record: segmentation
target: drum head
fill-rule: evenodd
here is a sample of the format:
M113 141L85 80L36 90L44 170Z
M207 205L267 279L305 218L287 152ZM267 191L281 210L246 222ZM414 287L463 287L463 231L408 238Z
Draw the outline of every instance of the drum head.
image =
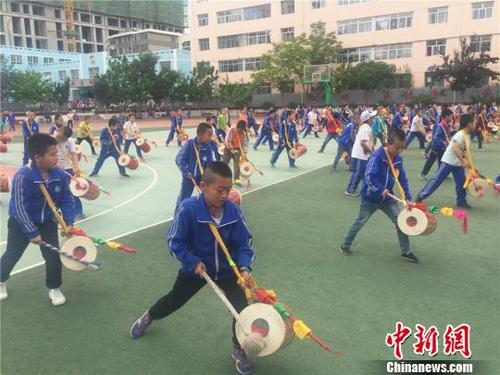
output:
M127 154L121 154L118 160L119 165L125 167L129 164L130 160L130 156Z
M279 141L279 135L277 133L273 133L272 138L272 139L274 143L278 143Z
M282 316L278 313L274 307L270 305L261 303L253 303L240 312L240 319L244 326L244 328L239 324L235 325L236 332L236 336L240 344L244 349L245 345L245 340L247 340L249 335L260 336L264 343L264 347L256 356L260 357L269 356L281 348L289 344L293 338L293 331L289 324L283 320Z
M475 179L469 184L468 189L468 193L472 196L476 198L479 198L485 195L486 191L488 187L488 183L485 179L480 178L476 179Z
M146 141L142 138L138 138L136 141L137 146L142 146L145 142Z
M240 172L243 176L248 177L249 177L253 174L254 170L254 168L252 164L248 162L244 162L240 164Z
M402 232L408 235L412 236L416 236L421 234L425 232L427 228L429 220L426 214L422 210L415 208L410 209L412 210L405 209L399 214L397 220L398 226Z
M296 158L297 160L298 154L298 153L296 149L294 148L292 149L290 149L289 154L290 158L295 160Z
M78 236L73 236L66 240L64 240L61 249L64 252L84 261L91 262L95 261L97 254L97 249L93 242L88 237ZM83 270L87 267L73 260L68 258L61 255L60 257L63 265L70 270L77 271Z
M89 189L89 182L85 179L81 177L76 177L71 179L70 184L70 190L72 194L76 197L81 197L87 193Z

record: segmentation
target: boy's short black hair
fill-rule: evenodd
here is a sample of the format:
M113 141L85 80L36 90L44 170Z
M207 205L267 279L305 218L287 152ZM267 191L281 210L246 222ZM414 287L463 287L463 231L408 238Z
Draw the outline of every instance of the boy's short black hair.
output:
M62 115L60 113L56 113L58 114L55 114L54 119L55 120L60 119L58 118L62 118Z
M109 127L117 125L117 123L115 119L116 118L110 118L108 122L108 125Z
M464 129L470 122L473 122L473 118L472 115L468 114L465 114L461 116L460 121L460 129Z
M208 122L214 119L214 116L213 115L209 115L207 116L206 117L206 122Z
M442 111L441 115L442 117L446 117L452 115L452 111L450 109L446 108Z
M205 122L203 122L199 124L197 128L197 136L201 136L202 135L209 130L212 129L211 125Z
M49 146L57 146L57 140L53 137L47 134L43 133L39 133L31 136L28 140L28 151L31 159L34 161L36 155L43 156L47 153Z
M63 126L60 131L61 131L63 136L67 139L71 137L73 134L73 130L68 126Z
M246 121L242 120L239 120L236 125L236 128L239 129L245 129L247 125Z
M391 130L388 135L387 142L389 144L393 144L396 139L399 139L400 141L405 142L406 138L406 133L401 129L399 128L395 128Z
M232 172L228 165L221 161L214 161L207 166L204 171L202 178L203 182L208 185L214 182L214 176L218 176L231 179L232 181Z

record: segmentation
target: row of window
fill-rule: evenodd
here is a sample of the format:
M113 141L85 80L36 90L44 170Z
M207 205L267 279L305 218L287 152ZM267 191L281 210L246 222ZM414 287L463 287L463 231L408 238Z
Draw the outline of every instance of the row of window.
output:
M229 10L221 11L216 14L218 24L259 19L265 18L269 18L271 15L271 4L266 4L262 5L249 7L233 9Z
M218 42L218 49L233 48L242 47L250 45L264 44L271 43L270 31L258 31L260 32L255 32L223 36L217 38Z
M219 61L219 72L227 72L248 71L252 71L261 69L261 58L244 58L246 59L241 59L225 60Z

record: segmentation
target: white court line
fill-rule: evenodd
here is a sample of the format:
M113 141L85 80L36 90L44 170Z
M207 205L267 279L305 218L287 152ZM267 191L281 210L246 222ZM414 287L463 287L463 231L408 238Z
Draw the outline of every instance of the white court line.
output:
M326 164L320 166L300 173L293 176L289 177L276 181L264 186L259 187L253 190L241 193L242 196L250 194L258 191L287 181L295 178L315 171L325 167L331 165L331 161L330 163ZM104 240L107 241L112 241L116 239L124 237L152 227L172 221L173 217L150 224L144 226L127 232L125 232L111 238ZM10 274L13 275L32 269L45 264L45 262L41 262L24 268L22 268Z
M94 215L87 217L79 221L75 222L75 224L82 223L103 215L108 213L129 203L135 200L147 192L155 186L158 180L158 175L155 169L150 166L146 164L142 164L153 172L153 180L147 188L138 194L127 200L117 205L107 209ZM7 241L2 241L4 242L0 242L0 246L6 245Z

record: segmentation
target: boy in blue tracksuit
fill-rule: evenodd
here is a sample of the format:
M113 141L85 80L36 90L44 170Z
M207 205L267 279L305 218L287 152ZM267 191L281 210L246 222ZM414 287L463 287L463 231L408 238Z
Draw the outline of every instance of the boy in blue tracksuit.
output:
M352 255L351 245L357 234L366 223L373 213L379 209L386 214L395 225L403 259L409 262L418 263L418 259L411 251L408 236L403 233L397 225L397 218L400 212L400 209L397 202L384 194L385 189L392 194L395 184L395 178L390 167L391 162L399 174L398 179L405 194L407 202L411 200L411 196L409 186L403 166L403 160L399 155L403 151L405 142L406 135L402 129L393 129L389 134L386 147L382 147L375 151L369 158L362 184L360 209L357 217L346 234L342 244L340 250L343 255Z
M258 136L258 128L256 124L255 116L254 111L252 108L248 108L247 115L247 125L249 129L253 129L256 137Z
M161 298L131 325L130 333L133 338L140 338L152 322L169 316L190 300L206 283L202 276L205 271L225 293L230 302L238 312L247 306L247 301L226 258L220 248L209 225L216 226L233 259L245 280L249 279L251 270L250 266L254 259L254 252L251 245L252 237L240 208L232 202L227 200L233 182L231 169L224 162L212 162L205 170L200 186L203 193L198 197L191 197L182 202L167 233L167 242L172 254L182 265L172 290ZM253 369L234 333L235 321L233 320L233 355L238 373L249 374Z
M174 137L179 130L179 129L183 127L183 125L182 110L174 108L171 117L171 128L168 136L166 142L166 146L168 147L170 143L174 138ZM177 137L177 140L178 146L181 146L182 144L181 140Z
M100 153L90 177L97 176L105 160L109 157L113 157L118 167L119 172L120 176L125 177L129 177L125 170L125 167L119 165L118 160L120 156L118 151L122 142L121 133L118 128L115 118L111 118L108 122L108 127L101 130L100 138L101 146Z
M9 126L9 130L11 131L15 131L15 126L16 120L15 116L13 112L10 112L8 118Z
M397 128L401 129L403 124L402 123L402 118L404 115L405 108L403 104L400 104L399 106L399 110L395 113L391 126L394 130L394 128Z
M29 111L27 115L27 119L22 121L22 130L24 143L23 164L24 165L28 164L29 159L28 144L28 139L33 135L39 133L39 124L35 120L35 112Z
M51 209L40 189L40 185L44 185L57 208L59 208L68 227L74 224L74 204L73 197L69 189L68 177L62 169L58 168L57 141L47 134L37 134L30 137L27 145L32 163L28 166L21 167L16 173L13 179L12 193L9 205L9 212L7 242L6 250L0 259L0 299L7 299L6 282L9 278L11 272L30 242L39 246L46 263L46 285L49 290L49 296L54 306L63 304L66 300L59 289L62 282L62 269L59 254L40 245L43 241L57 247L59 243L57 230L58 226Z
M197 130L197 136L193 139L188 140L186 144L180 149L176 157L176 163L182 174L181 190L177 200L176 211L182 201L192 195L194 188L193 179L199 186L203 172L207 165L214 161L220 160L220 156L217 150L217 145L213 139L213 129L208 123L199 123Z
M333 166L332 168L333 172L337 172L337 167L338 163L344 152L350 157L356 136L356 130L359 123L359 115L355 114L353 117L353 122L350 122L344 129L342 135L338 139L338 144L337 153L334 159ZM352 172L352 163L349 168Z
M275 114L276 110L274 108L270 108L270 110L265 114L261 132L256 141L253 147L255 151L259 145L263 142L268 142L270 150L274 152L274 144L272 138L274 122L275 122Z
M297 168L295 164L295 160L290 157L289 153L290 149L294 147L299 141L295 123L293 122L294 115L293 111L287 111L286 115L286 119L281 125L279 131L279 142L277 148L274 152L270 161L272 167L274 167L282 151L286 148L287 155L289 160L289 164L290 168Z

